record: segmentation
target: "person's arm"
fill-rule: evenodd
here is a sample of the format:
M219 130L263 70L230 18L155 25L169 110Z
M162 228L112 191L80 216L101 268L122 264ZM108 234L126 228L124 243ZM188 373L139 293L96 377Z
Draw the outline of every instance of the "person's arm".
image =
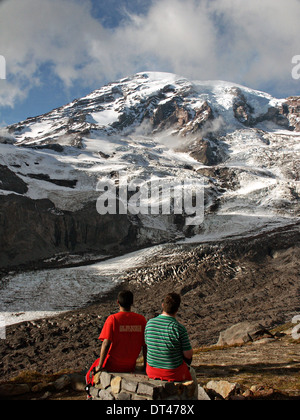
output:
M109 350L112 342L109 340L105 339L102 344L101 349L99 362L98 366L96 370L96 372L99 372L101 370L108 353Z
M191 365L193 357L193 351L186 328L182 326L182 332L181 336L182 344L182 350L184 361L189 365Z
M114 318L113 316L109 316L106 321L102 329L99 339L102 343L99 362L96 372L98 372L102 369L109 350L113 341L114 322Z
M193 357L193 350L189 350L187 351L183 351L184 361L189 365L191 365Z

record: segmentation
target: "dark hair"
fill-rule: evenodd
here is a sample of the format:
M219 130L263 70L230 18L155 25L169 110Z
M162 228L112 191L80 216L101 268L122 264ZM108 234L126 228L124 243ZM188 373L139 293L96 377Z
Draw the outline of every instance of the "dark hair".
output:
M133 304L133 294L132 292L128 290L123 290L125 291L121 291L118 296L118 301L121 307L125 309L130 309Z
M170 315L173 315L177 313L179 309L181 302L181 296L176 293L169 293L165 298L163 302L163 308L166 313Z

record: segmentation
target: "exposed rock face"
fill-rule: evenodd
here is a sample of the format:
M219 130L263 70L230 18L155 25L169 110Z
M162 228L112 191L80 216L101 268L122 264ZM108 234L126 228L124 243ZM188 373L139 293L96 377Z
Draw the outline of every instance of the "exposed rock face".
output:
M76 213L58 211L50 200L32 200L22 196L9 195L0 199L0 218L1 222L0 231L1 240L0 245L0 267L6 267L41 260L61 253L102 251L109 252L115 249L118 252L135 245L126 242L130 234L130 224L126 216L117 215L113 216L101 216L97 213L96 208L92 203Z
M215 166L221 163L227 159L227 155L222 144L218 139L212 137L208 139L204 139L206 140L201 139L193 143L188 149L192 157L204 165L209 166Z
M300 130L300 115L299 117L300 111L300 98L298 97L289 97L286 102L283 106L281 111L283 115L285 115L288 119L290 123L290 126L293 127L298 133Z
M181 226L181 220L170 215L168 223L169 231L157 229L153 226L144 226L139 216L115 215L108 214L103 216L97 212L95 202L89 203L79 210L73 212L60 210L49 200L32 200L26 197L14 195L9 195L1 198L0 203L0 235L1 239L0 246L0 268L7 268L25 264L39 262L59 254L82 254L86 253L116 255L139 248L175 239L177 232L176 228Z
M254 127L258 124L264 122L272 122L277 125L289 129L298 131L295 123L291 115L294 109L287 109L286 105L270 106L267 111L258 116L255 116L255 110L252 105L247 102L247 99L240 88L234 88L232 91L236 96L233 102L233 110L235 118L244 125L248 127Z
M233 102L233 109L234 115L237 120L243 124L247 126L253 126L254 122L254 120L253 115L254 111L253 107L248 104L246 99L242 92L240 88L236 88L232 90L232 91L236 97L235 98Z
M0 188L5 191L12 191L19 194L25 194L28 190L26 183L11 170L6 166L0 165Z

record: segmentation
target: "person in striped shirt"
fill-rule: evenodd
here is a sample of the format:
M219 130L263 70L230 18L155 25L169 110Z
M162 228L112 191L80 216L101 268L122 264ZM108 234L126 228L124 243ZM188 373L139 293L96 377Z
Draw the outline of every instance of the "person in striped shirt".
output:
M145 340L147 347L147 367L146 371L149 378L154 379L160 379L164 381L177 382L192 380L189 366L192 362L193 352L186 328L176 320L176 316L181 303L181 299L179 295L175 293L170 293L165 298L162 305L163 310L162 314L155 318L148 321L145 331Z

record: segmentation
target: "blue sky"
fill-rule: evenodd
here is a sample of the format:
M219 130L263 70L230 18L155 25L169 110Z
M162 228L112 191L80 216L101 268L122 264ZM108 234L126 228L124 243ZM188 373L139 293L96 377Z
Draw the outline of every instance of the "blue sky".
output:
M164 71L173 72L191 79L206 80L219 79L243 84L256 89L266 91L278 97L300 94L300 81L291 77L293 56L300 55L300 0L220 0L0 0L0 54L6 58L7 80L0 80L0 126L6 125L47 112L86 94L108 82L141 71Z

